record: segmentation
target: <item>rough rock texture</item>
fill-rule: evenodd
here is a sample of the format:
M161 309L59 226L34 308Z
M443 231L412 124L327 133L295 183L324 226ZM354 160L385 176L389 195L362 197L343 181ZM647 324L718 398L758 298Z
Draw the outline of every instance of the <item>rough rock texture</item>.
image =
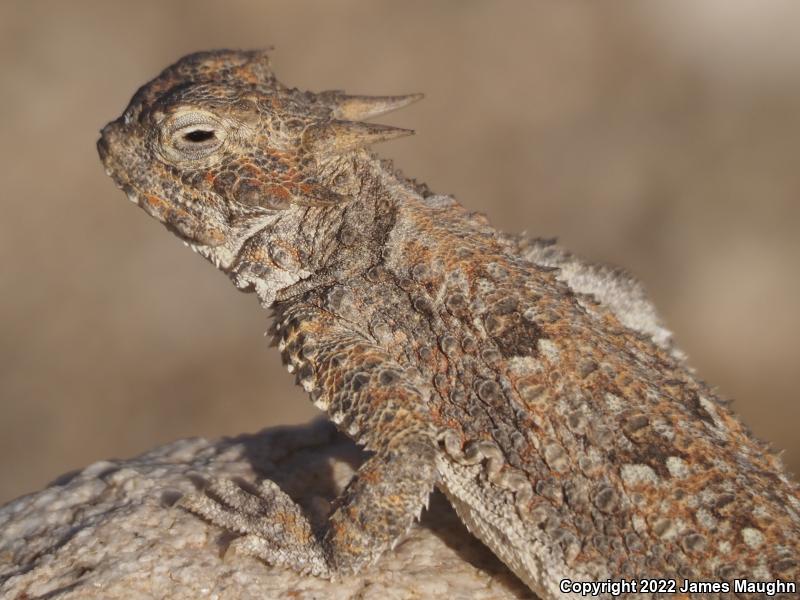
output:
M225 551L232 538L174 505L179 497L216 478L233 478L243 482L257 482L266 477L275 481L317 519L324 517L328 501L340 492L364 458L361 452L326 422L318 421L307 426L273 429L216 443L201 439L180 440L129 460L103 461L64 476L43 491L22 497L0 508L0 597L5 599L142 598L253 598L334 599L477 598L526 598L532 595L480 542L471 537L442 497L435 495L420 525L414 527L406 540L364 573L334 582L300 575L290 570L273 568L251 557Z

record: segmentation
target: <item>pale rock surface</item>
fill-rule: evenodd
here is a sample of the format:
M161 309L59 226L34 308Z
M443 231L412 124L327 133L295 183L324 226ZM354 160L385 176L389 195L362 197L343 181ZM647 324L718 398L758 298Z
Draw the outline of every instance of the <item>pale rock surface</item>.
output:
M399 546L362 574L331 582L268 566L253 558L225 551L232 537L174 505L178 498L217 477L255 483L266 477L274 480L318 519L323 517L328 504L342 489L362 461L364 455L328 423L321 421L304 426L266 430L257 434L213 442L202 439L179 440L132 459L98 462L79 472L63 476L46 489L18 499L0 508L0 599L90 599L191 598L242 599L259 598L392 600L417 598L486 599L526 598L532 595L479 541L471 537L442 496L434 494L430 509Z

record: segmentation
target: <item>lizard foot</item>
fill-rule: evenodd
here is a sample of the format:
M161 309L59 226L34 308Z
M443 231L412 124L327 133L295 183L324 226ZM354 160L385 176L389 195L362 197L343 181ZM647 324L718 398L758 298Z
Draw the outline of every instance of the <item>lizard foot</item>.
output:
M230 531L243 534L231 543L229 550L256 557L276 566L288 567L301 573L330 578L330 569L322 547L302 509L272 481L265 479L258 488L247 490L229 480L213 481L202 493L185 496L178 502L178 506Z

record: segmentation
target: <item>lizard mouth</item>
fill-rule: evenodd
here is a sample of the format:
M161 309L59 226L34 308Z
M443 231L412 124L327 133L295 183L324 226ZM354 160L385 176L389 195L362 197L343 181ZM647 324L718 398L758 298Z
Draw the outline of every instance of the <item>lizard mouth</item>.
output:
M97 150L103 164L106 175L110 177L118 189L122 190L126 195L129 201L141 206L141 198L144 196L131 183L127 175L126 171L118 161L112 148L113 142L112 138L118 122L114 121L105 126L101 131L101 135L96 144Z
M106 175L110 177L118 189L122 190L130 201L143 208L150 194L136 186L132 183L130 174L123 164L118 159L115 150L115 143L114 139L117 134L118 122L114 121L104 127L96 144L97 150L103 164ZM170 203L190 209L193 203L180 197L170 199Z

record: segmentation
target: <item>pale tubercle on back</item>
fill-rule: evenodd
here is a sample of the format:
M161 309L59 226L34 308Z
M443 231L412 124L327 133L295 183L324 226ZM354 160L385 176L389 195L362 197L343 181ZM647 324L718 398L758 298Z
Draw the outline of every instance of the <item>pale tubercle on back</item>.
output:
M674 344L672 332L665 326L656 308L647 296L643 284L622 269L588 261L557 245L554 239L530 238L524 235L505 236L514 251L533 263L550 268L558 268L558 279L564 282L577 293L592 297L604 307L612 311L622 324L648 337L659 347L671 353L673 357L681 361L686 360L686 355ZM584 304L588 310L592 309Z

